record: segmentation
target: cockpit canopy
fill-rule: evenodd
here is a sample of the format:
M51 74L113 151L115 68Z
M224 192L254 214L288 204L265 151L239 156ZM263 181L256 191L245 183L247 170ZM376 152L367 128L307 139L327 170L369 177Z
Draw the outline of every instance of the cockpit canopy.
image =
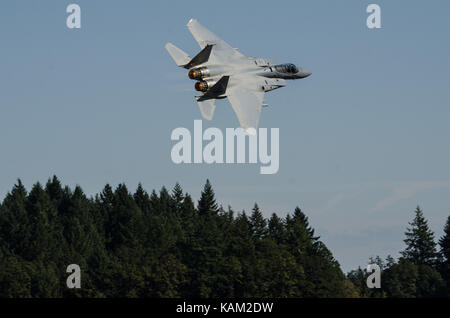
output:
M278 65L275 66L275 70L282 73L298 73L299 71L299 70L294 64L290 63L286 64L282 64Z

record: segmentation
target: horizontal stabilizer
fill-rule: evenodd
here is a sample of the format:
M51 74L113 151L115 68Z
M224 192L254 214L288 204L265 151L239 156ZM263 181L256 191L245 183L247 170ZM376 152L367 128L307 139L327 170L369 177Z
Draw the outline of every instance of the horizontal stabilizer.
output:
M171 43L167 43L165 47L166 49L173 59L178 66L183 67L191 61L191 59L188 54Z

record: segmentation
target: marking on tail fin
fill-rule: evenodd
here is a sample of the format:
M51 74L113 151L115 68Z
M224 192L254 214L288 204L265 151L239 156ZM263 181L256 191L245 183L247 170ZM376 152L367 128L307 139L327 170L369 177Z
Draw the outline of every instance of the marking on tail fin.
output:
M209 59L212 49L213 45L209 44L210 45L205 46L205 48L200 51L190 62L185 65L184 64L184 68L189 69L207 62Z

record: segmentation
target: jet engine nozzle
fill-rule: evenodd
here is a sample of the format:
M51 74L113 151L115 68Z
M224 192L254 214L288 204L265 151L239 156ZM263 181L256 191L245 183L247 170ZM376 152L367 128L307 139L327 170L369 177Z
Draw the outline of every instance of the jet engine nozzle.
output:
M192 69L189 71L188 76L190 79L195 80L200 80L210 75L210 74L209 70L205 67L201 67L203 68Z
M207 82L205 81L199 81L195 83L195 89L198 91L205 92L207 91L209 87Z
M195 70L190 70L188 74L188 77L193 80L201 79L201 75L199 71Z

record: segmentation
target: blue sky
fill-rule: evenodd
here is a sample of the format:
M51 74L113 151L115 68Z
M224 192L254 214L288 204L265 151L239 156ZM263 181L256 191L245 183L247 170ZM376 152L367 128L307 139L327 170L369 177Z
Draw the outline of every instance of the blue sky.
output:
M153 1L76 1L82 8L82 29L70 30L65 26L67 1L1 1L0 6L0 197L4 196L19 177L28 187L55 174L66 184L81 185L88 194L96 194L107 183L115 185L124 181L132 191L140 181L148 189L173 186L177 181L197 199L207 177L212 181L219 202L248 212L256 201L268 217L273 211L284 217L298 205L307 213L312 224L346 271L367 263L369 256L396 254L403 248L403 234L416 206L421 205L438 237L450 212L450 118L449 97L450 52L448 15L449 1L374 1L382 8L382 30L369 30L366 26L366 8L370 1L296 1ZM193 129L193 121L201 118L194 97L193 85L185 71L176 67L164 48L166 42L171 41L193 55L200 50L185 26L192 16L246 55L271 58L279 63L293 62L314 72L310 78L289 83L287 87L267 94L266 101L270 106L263 111L260 127L280 127L280 169L277 175L259 175L259 165L174 165L170 159L171 131L179 126ZM214 121L202 123L204 127L237 127L237 120L227 100L218 102Z

